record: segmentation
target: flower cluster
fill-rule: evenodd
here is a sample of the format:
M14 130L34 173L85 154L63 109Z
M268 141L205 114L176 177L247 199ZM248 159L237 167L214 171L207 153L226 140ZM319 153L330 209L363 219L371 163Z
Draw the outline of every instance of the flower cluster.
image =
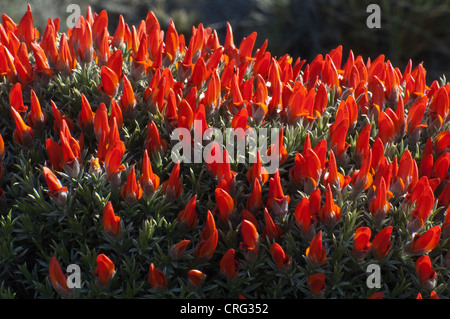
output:
M450 83L434 81L427 85L425 68L410 61L402 71L383 56L366 60L350 51L345 60L341 46L310 61L270 55L267 40L256 50L256 32L235 43L231 24L227 24L226 40L221 44L216 31L201 24L192 28L190 39L178 33L172 20L165 31L152 11L138 26L128 26L121 15L115 31L111 34L106 10L95 14L90 8L67 33L60 32L60 19L49 19L41 36L34 26L30 5L18 24L3 13L0 28L0 179L0 197L6 204L0 225L4 235L10 222L21 229L14 243L30 253L30 258L15 252L15 261L49 266L33 275L20 266L23 277L18 282L36 282L35 295L52 295L48 283L63 297L91 297L111 293L126 297L153 295L175 297L339 297L343 298L448 297L450 217ZM277 140L270 143L265 153L279 155L279 166L274 174L267 173L258 150L255 163L233 161L227 149L211 148L205 164L189 164L171 159L171 134L177 128L185 128L194 135L214 127L248 131L264 128L281 128ZM70 288L59 262L84 264L91 272L79 290ZM377 263L382 268L381 287L366 286L366 266ZM11 286L15 271L0 273L0 280ZM199 143L205 147L210 140L187 140L189 146Z

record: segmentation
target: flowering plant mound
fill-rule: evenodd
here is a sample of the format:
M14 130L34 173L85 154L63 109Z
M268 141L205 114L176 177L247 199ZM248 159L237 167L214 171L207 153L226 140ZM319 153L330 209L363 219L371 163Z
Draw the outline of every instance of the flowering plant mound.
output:
M230 23L223 43L215 31L200 24L192 29L190 39L178 33L173 20L164 31L152 11L138 26L127 25L121 15L117 28L111 33L106 10L95 14L90 8L67 33L59 31L60 19L49 19L41 35L34 26L30 5L18 24L3 13L0 31L0 296L22 298L439 298L449 297L450 173L450 86L444 79L427 83L424 65L414 66L411 60L403 71L395 66L383 55L366 60L350 51L345 59L342 46L309 62L286 55L277 58L267 51L267 41L255 50L256 32L235 43ZM266 150L245 149L257 159L238 161L225 148L206 149L215 142L207 138L194 139L210 129L241 131L240 139L249 139L250 133L268 129L280 129L276 139L268 141ZM199 163L174 159L175 133L182 127L193 136L183 136L183 145L201 148L204 159ZM269 171L262 158L275 154L278 166L274 172ZM69 270L78 265L78 278Z

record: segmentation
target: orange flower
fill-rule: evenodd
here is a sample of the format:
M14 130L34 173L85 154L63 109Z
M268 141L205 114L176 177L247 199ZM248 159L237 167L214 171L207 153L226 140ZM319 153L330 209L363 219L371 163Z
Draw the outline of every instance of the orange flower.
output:
M233 214L235 205L233 199L227 191L222 188L218 187L215 190L215 196L217 204L216 208L219 212L219 216L222 221L226 223L230 219Z
M223 256L221 259L219 266L220 268L220 272L226 277L231 280L233 280L237 277L240 264L235 258L235 250L231 247Z
M55 290L62 295L66 297L71 297L72 293L71 289L68 287L67 282L67 274L64 274L59 263L56 258L56 257L53 256L50 261L49 266L49 278L52 285Z
M391 240L390 240L393 228L392 226L387 226L378 233L374 238L372 242L372 252L375 257L380 260L387 256L387 255L392 247L392 243Z
M212 258L213 255L217 246L218 238L218 233L217 229L214 229L212 233L208 238L204 239L201 240L198 245L195 252L195 256L198 260L203 261L207 261Z
M185 207L177 216L177 220L180 227L184 231L192 229L197 225L197 214L195 210L196 202L197 195L194 195L188 202Z
M67 187L63 187L59 180L57 178L49 168L45 167L43 167L44 176L48 187L49 188L48 193L53 200L58 204L60 205L64 205L67 199L67 193L68 189Z
M131 204L135 202L141 198L143 194L143 192L142 188L136 180L135 167L133 164L131 171L128 175L127 179L126 184L122 186L121 191L121 195L127 202Z
M178 161L174 166L170 174L170 175L169 179L162 184L163 193L165 194L167 201L171 201L177 198L181 195L183 188L183 186L180 180L180 162Z
M283 189L282 189L279 170L277 169L275 173L273 178L270 178L269 183L269 189L268 198L266 203L266 207L270 210L277 216L281 216L286 214L288 210L288 205L290 201L290 195L284 195Z
M103 288L107 286L109 284L113 277L115 273L115 267L113 262L107 256L103 254L99 254L97 257L97 266L94 272L94 274L96 278L96 284L97 284L99 288Z
M425 254L431 251L436 247L439 242L441 234L441 226L437 225L427 230L425 233L420 234L418 233L414 234L412 241L406 244L405 251L412 255L416 255Z
M188 275L188 279L189 283L192 287L197 288L203 284L203 283L206 279L206 275L202 272L201 271L196 269L191 269L193 270L189 270Z
M333 196L330 185L328 184L327 183L326 201L325 206L323 206L319 212L319 217L322 222L329 227L332 228L335 226L336 222L340 220L342 216L342 212L340 207L334 203Z
M319 266L323 264L326 260L326 250L322 243L322 231L321 231L311 240L310 245L306 250L306 261L313 267Z
M103 226L105 231L110 234L117 236L121 233L121 219L120 217L115 215L113 207L111 202L109 200L103 211Z
M290 263L290 259L289 255L286 254L282 248L278 243L273 243L270 248L270 251L272 258L276 265L278 269L283 270L285 270L289 267Z
M431 290L435 287L437 275L435 270L432 266L430 257L427 255L423 255L416 260L415 264L415 268L420 282L422 286L423 287L429 290Z
M177 243L173 245L170 249L169 254L173 259L177 259L180 258L181 254L182 256L186 250L187 245L190 243L190 240L182 240Z
M357 259L363 259L370 252L371 248L370 237L371 239L371 232L370 228L362 226L362 227L357 228L354 235L354 243L352 253Z
M167 279L164 273L159 269L155 267L153 263L150 264L149 271L147 281L152 288L158 290L163 289L167 287L168 283Z
M16 142L25 146L29 146L32 143L34 135L34 131L30 126L26 125L21 115L12 107L11 108L11 113L16 125L16 127L13 134L13 137Z
M326 286L325 282L326 280L326 276L322 273L315 273L307 277L307 282L312 294L317 297L318 297L322 296L325 290Z

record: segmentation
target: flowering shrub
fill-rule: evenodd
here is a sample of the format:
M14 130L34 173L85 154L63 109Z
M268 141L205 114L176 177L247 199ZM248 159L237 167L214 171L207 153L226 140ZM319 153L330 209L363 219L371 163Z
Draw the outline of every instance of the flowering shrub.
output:
M49 19L42 35L34 27L30 6L18 24L3 13L0 28L0 201L0 296L23 298L238 298L444 298L449 296L450 174L450 86L444 80L427 83L425 66L408 64L404 70L394 67L384 55L366 60L350 51L345 60L342 46L309 62L286 55L277 58L267 51L267 41L255 50L256 32L235 44L230 23L223 44L215 31L200 24L193 28L190 39L178 33L173 22L164 31L152 11L138 26L128 26L122 16L114 33L109 33L107 12L93 13L90 8L67 33L59 32L60 19ZM206 151L206 163L189 163L173 160L174 134L179 127L201 135L209 128L244 130L245 134L265 128L280 128L279 135L253 162L234 160L226 150ZM276 154L279 166L274 174L267 171L261 159L266 154ZM81 286L72 287L67 266L79 265ZM370 283L369 265L379 265L379 285ZM212 140L187 138L187 145L205 147Z

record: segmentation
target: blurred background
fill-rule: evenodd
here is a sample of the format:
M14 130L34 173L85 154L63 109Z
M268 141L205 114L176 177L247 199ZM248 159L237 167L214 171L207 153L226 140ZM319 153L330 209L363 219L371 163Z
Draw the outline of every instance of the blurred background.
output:
M275 57L288 53L295 58L300 57L310 62L319 53L324 54L341 44L344 49L343 58L345 62L350 49L357 55L373 59L382 53L402 72L410 58L414 67L422 61L427 71L427 83L438 79L443 75L450 79L450 0L346 0L186 0L63 0L59 1L49 0L0 0L0 14L5 13L18 23L26 10L27 3L31 3L35 26L42 32L48 17L61 17L61 30L68 29L65 22L71 13L66 12L68 4L75 3L79 5L83 16L89 4L96 13L105 8L108 12L110 34L115 31L119 15L123 14L126 24L137 24L146 17L148 11L152 10L158 18L163 30L167 30L169 20L173 19L178 32L184 34L189 39L192 26L196 26L200 23L217 30L221 44L225 39L227 20L231 23L236 45L243 38L255 30L258 34L256 48L268 38L268 49ZM371 13L366 12L368 4L379 4L381 11L381 29L369 29L365 23Z

